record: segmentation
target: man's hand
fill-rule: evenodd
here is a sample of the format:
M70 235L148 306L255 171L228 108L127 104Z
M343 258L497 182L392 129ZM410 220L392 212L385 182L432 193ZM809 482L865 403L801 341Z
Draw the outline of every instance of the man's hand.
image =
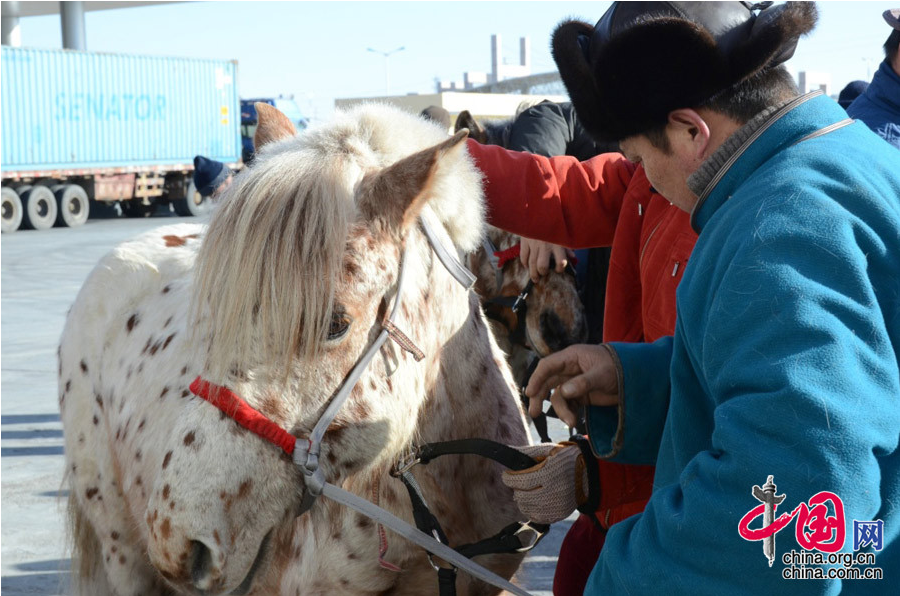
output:
M586 464L582 451L574 442L565 442L558 444L547 443L533 446L515 447L520 451L529 455L538 462L535 466L522 471L504 471L501 480L514 491L513 495L519 509L529 520L540 523L554 523L566 518L579 507L588 502L591 490L599 491L599 487L590 487L586 465L597 465L592 462Z
M575 426L577 418L572 405L585 405L604 406L617 404L619 400L619 383L616 365L608 348L602 345L589 345L581 344L572 346L541 359L530 379L525 391L529 399L529 413L533 418L542 414L542 403L549 395L551 403L560 419L571 427Z
M522 264L528 268L532 281L537 282L540 278L548 273L552 255L557 273L564 271L570 259L574 256L574 252L567 248L538 240L521 237L520 259Z

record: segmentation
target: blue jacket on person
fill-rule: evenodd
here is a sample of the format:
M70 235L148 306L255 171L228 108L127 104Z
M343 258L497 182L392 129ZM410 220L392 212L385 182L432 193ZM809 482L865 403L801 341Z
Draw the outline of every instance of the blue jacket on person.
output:
M868 88L847 109L847 113L853 118L861 120L875 132L889 143L900 149L900 76L893 69L886 59L880 65Z
M887 594L900 576L900 195L900 155L860 122L850 121L836 103L816 92L791 101L744 143L700 197L691 219L700 236L677 292L676 334L649 344L610 344L621 373L620 406L588 408L590 440L598 455L626 463L657 464L654 491L645 511L612 527L584 594L792 594ZM751 491L771 477L784 499L774 515L789 514L824 490L836 496L806 518L804 544L854 554L854 538L861 538L860 552L875 554L875 565L852 567L865 573L881 567L884 580L785 579L795 573L812 573L818 565L790 566L796 553L827 553L802 547L795 535L800 512L775 536L771 566L762 541L750 541L739 534L739 524L755 531L763 526L763 515L744 517L761 503ZM883 522L880 535L870 523L855 534L855 522ZM822 573L856 573L825 565Z

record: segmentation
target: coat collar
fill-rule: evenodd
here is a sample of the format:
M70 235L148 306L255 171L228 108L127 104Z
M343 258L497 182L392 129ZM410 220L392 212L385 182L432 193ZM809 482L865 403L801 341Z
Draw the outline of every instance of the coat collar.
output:
M796 97L797 98L785 104L754 130L739 146L710 179L701 193L691 213L691 225L698 235L714 214L754 171L775 154L821 129L846 119L846 114L838 104L818 91Z
M876 105L891 112L900 113L900 76L893 69L886 59L880 65L873 78L870 84L864 93L864 96Z

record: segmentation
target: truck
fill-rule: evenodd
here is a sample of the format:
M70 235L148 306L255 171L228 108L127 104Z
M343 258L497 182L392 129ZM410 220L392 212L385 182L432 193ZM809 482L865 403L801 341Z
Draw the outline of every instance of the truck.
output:
M265 103L273 106L280 110L295 126L298 132L303 130L308 126L309 122L302 112L292 96L273 98L242 99L240 103L241 115L242 159L245 164L249 164L253 158L254 150L253 140L258 122L258 117L255 104L259 102Z
M208 210L211 202L197 192L192 179L194 156L201 155L222 162L234 170L242 168L237 61L131 55L52 49L2 47L2 152L0 156L0 180L2 184L2 232L11 232L23 228L44 229L54 226L77 226L85 223L91 210L118 203L126 216L147 217L159 203L169 203L179 215L199 215Z

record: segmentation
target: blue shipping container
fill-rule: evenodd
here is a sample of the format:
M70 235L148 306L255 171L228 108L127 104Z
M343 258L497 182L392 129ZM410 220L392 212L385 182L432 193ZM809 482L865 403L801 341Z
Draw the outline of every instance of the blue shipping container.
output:
M62 50L26 49L3 46L0 96L2 100L2 172L18 171L85 170L137 171L162 166L193 166L193 156L200 154L232 165L240 159L240 116L236 61L138 56Z

